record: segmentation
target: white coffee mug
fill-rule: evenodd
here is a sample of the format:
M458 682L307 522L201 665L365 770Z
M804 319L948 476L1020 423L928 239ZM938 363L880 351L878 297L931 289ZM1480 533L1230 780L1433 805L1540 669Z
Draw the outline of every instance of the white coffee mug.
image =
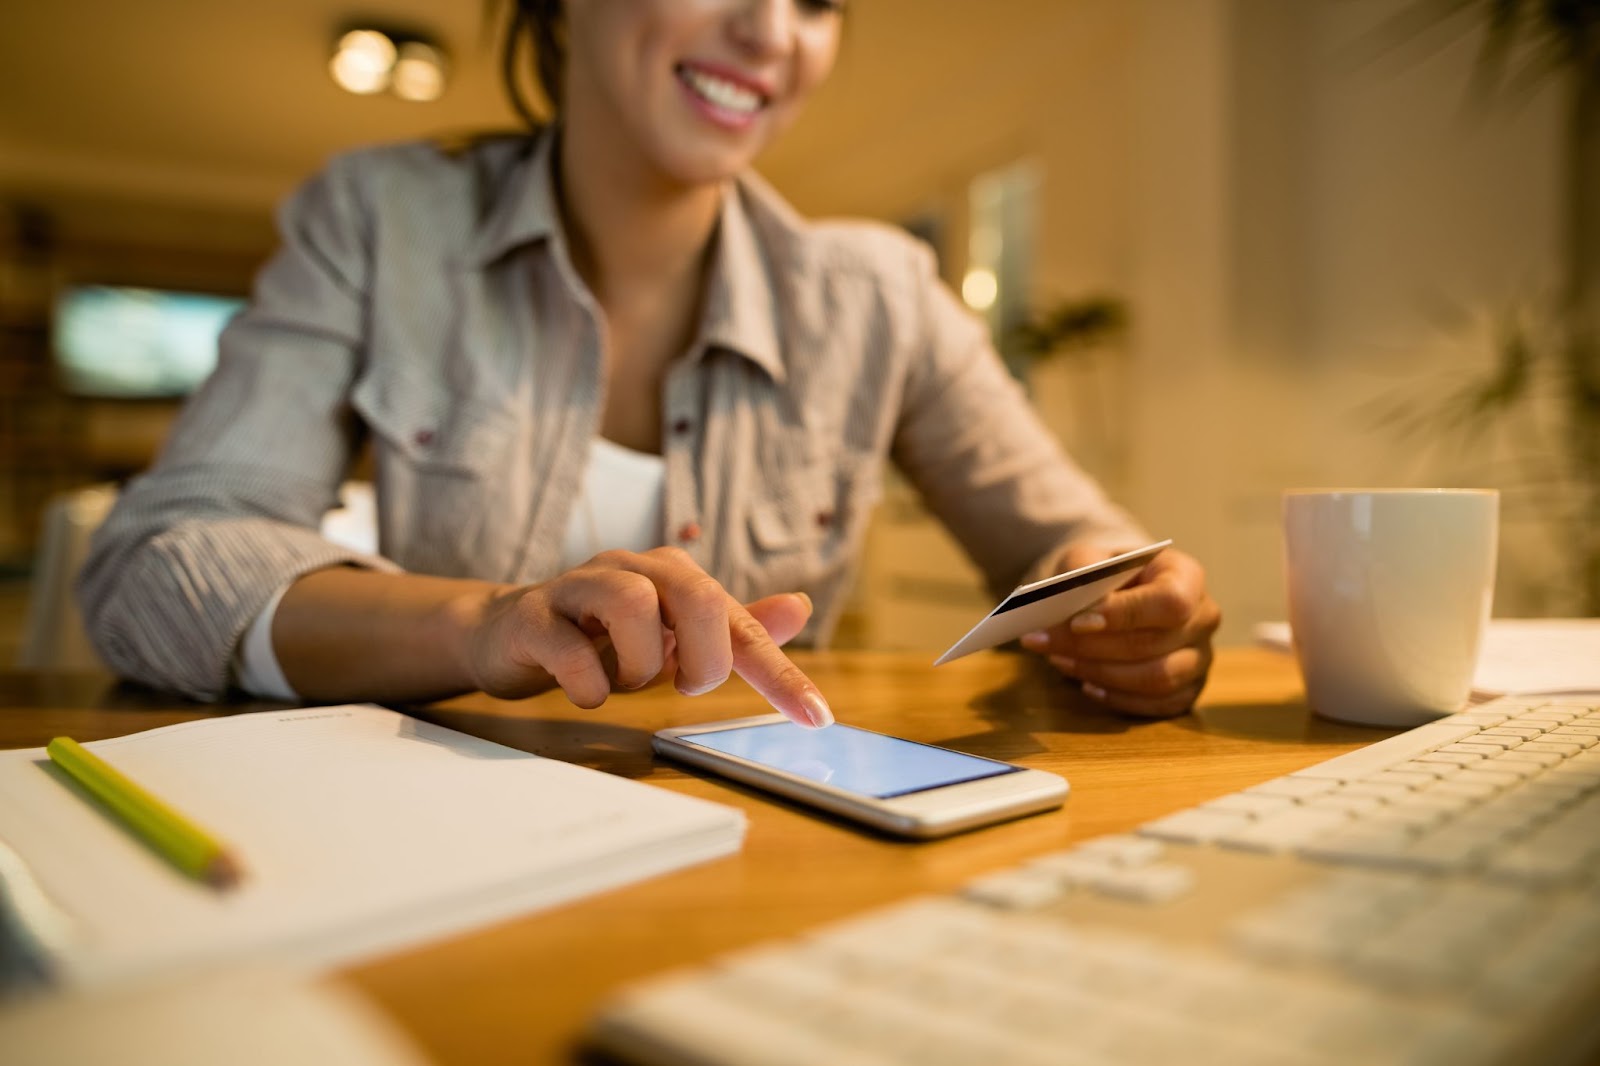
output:
M1292 491L1284 495L1284 523L1290 620L1295 649L1312 709L1325 717L1360 724L1408 728L1461 709L1468 699L1483 632L1492 606L1498 527L1498 493L1491 490L1400 490Z

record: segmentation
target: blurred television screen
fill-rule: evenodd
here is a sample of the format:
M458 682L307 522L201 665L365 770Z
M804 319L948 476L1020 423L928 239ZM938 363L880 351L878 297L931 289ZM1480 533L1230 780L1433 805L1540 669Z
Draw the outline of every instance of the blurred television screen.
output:
M243 298L120 286L84 285L66 288L57 299L54 317L53 348L63 387L74 395L109 398L150 398L183 396L194 390L210 373L217 362L218 338L225 324L246 304Z

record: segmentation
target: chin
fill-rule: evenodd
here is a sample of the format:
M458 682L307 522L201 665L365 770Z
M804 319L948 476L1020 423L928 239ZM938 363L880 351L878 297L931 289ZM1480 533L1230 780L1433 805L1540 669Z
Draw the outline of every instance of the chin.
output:
M698 185L720 183L736 177L751 166L758 152L748 148L697 149L692 151L680 146L665 149L657 154L657 162L663 174L684 185Z

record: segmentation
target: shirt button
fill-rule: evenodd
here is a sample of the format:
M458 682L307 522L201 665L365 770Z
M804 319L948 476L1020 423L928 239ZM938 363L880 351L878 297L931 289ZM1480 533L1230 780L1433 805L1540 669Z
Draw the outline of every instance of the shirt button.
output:
M434 431L430 429L422 429L415 432L413 440L417 445L425 447L429 445L433 442L435 435Z
M818 511L815 517L815 521L817 526L822 529L827 529L831 527L835 517L833 512L829 510Z
M678 531L678 540L681 542L692 542L698 540L701 535L701 528L698 523L691 521L683 524Z
M694 425L691 420L687 418L678 418L672 425L672 430L675 434L680 436L688 434Z

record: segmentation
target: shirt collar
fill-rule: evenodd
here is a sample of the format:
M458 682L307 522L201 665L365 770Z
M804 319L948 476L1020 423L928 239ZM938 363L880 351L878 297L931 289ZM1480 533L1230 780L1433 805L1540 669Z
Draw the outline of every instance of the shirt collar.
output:
M472 259L478 266L486 266L518 247L557 234L559 229L552 168L554 155L555 131L552 127L534 137L528 150L522 151L497 184L499 191L479 226L472 248Z
M705 304L699 334L701 348L717 347L741 354L766 370L774 379L781 382L786 378L778 329L777 274L763 248L750 213L743 184L733 181L724 190L713 258L707 281Z
M745 184L734 181L724 189L696 351L718 347L749 358L780 382L785 377L778 332L775 293L779 278L763 249L752 218ZM516 248L544 239L562 239L554 186L555 128L540 133L507 171L499 187L502 191L482 221L473 245L472 260L484 268Z

